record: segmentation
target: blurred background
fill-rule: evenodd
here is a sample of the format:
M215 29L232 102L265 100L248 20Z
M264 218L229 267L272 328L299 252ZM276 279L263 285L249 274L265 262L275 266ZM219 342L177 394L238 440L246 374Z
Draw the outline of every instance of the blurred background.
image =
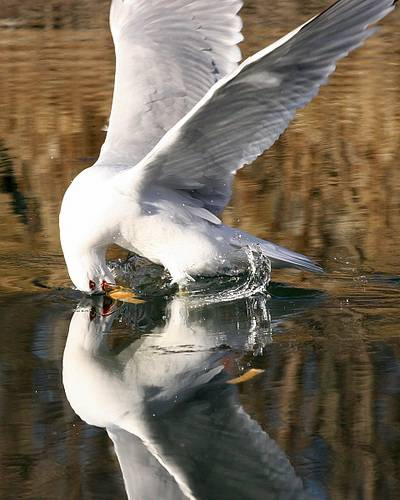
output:
M400 180L399 168L400 68L398 36L400 19L396 12L385 19L379 32L362 47L340 63L335 74L313 102L301 112L281 139L254 165L238 174L234 198L223 216L227 222L312 256L328 268L333 257L374 270L389 272L399 266ZM104 138L112 95L114 64L113 46L108 27L109 0L24 1L0 0L0 67L0 195L1 221L0 264L3 277L0 287L18 289L29 286L29 273L37 271L49 283L68 283L61 255L58 233L58 211L64 191L76 173L94 162ZM329 2L322 0L247 0L242 11L245 40L242 46L243 56L254 53L324 8ZM17 282L15 276L15 256L26 261Z
M299 112L288 130L260 160L237 175L234 198L224 214L224 221L313 257L333 273L328 279L295 273L276 274L279 279L309 288L314 286L331 294L326 302L316 308L314 302L301 314L284 320L274 331L274 341L254 363L268 374L239 388L240 400L246 410L284 451L305 483L310 477L320 498L350 499L399 498L400 492L400 339L399 335L400 195L400 43L400 14L396 11L383 20L381 29L364 46L339 63L336 72L311 105ZM64 397L61 379L61 357L76 296L51 294L45 287L70 287L60 247L58 232L58 212L64 191L77 173L94 162L104 139L112 95L114 67L113 47L108 25L109 0L0 0L0 301L2 346L0 350L0 469L2 498L121 498L124 490L119 469L106 432L84 424L72 411ZM328 6L329 0L247 0L241 13L244 23L243 56L251 55Z

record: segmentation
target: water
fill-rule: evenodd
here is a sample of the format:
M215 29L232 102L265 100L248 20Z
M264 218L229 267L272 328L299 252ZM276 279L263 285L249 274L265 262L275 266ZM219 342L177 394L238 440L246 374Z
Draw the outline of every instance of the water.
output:
M399 254L400 192L398 132L400 111L398 12L385 19L382 30L360 50L341 63L335 75L313 103L300 113L285 135L255 166L239 174L234 197L224 216L226 222L315 257L328 271L323 277L290 271L274 272L267 293L232 301L216 302L223 285L218 282L212 292L178 296L167 290L139 305L114 306L99 299L84 299L70 288L58 240L57 215L62 194L74 175L93 161L102 142L110 104L113 75L113 51L107 27L108 1L58 2L11 2L0 2L0 211L0 326L1 337L0 358L0 497L5 499L126 498L127 492L134 498L287 498L398 498L400 494L400 417ZM326 1L248 1L243 12L246 40L242 48L245 55L254 52L325 7ZM253 368L264 371L239 386L226 383ZM154 269L140 277L147 288L164 277ZM122 257L114 248L109 257Z

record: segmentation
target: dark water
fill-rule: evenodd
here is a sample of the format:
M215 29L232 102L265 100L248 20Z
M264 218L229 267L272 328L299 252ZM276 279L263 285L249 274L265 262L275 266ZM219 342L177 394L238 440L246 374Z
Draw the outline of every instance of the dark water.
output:
M73 176L93 161L103 140L110 103L113 75L112 45L107 28L108 1L54 2L0 2L0 234L0 416L0 497L6 499L102 498L175 499L250 499L273 498L394 499L400 497L400 327L399 227L400 221L399 128L400 110L399 17L397 12L384 20L382 30L356 53L341 63L330 83L267 154L238 177L234 199L224 214L226 222L313 256L329 271L320 277L298 272L275 272L267 295L215 304L203 297L175 296L148 298L144 304L119 306L99 299L84 299L70 288L58 241L57 215L62 194ZM246 54L254 52L325 7L326 1L247 1L243 12ZM239 385L227 383L252 369L264 370L255 377Z

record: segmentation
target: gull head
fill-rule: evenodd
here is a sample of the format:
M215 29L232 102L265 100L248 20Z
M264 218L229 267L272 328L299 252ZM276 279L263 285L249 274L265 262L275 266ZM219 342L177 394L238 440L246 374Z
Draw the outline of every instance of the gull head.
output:
M114 223L111 217L107 199L103 192L102 172L89 168L77 176L71 184L64 195L59 218L61 244L70 277L75 287L81 291L91 295L106 292L115 284L115 280L106 263L106 251L113 238L112 230Z
M115 285L115 280L105 261L105 249L100 249L86 248L82 246L72 251L63 246L64 255L71 280L77 289L90 295L94 294L105 293L111 291Z

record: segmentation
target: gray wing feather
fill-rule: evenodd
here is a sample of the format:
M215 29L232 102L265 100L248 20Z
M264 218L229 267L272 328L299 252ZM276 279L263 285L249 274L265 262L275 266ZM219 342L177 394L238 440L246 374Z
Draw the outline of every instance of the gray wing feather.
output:
M205 208L215 214L221 212L231 196L231 186L234 173L243 166L250 163L273 144L287 127L298 109L306 105L318 92L335 68L336 61L345 56L374 32L370 25L380 20L393 9L394 0L339 0L336 4L287 36L281 41L249 58L231 75L216 83L199 104L171 130L167 134L139 166L145 181L169 186L174 189L186 190Z
M241 21L237 14L242 5L242 0L113 0L110 15L110 24L116 52L116 68L113 100L107 135L97 165L119 166L126 167L135 165L155 146L162 136L198 102L215 82L237 68L237 63L242 58L237 44L241 39Z

